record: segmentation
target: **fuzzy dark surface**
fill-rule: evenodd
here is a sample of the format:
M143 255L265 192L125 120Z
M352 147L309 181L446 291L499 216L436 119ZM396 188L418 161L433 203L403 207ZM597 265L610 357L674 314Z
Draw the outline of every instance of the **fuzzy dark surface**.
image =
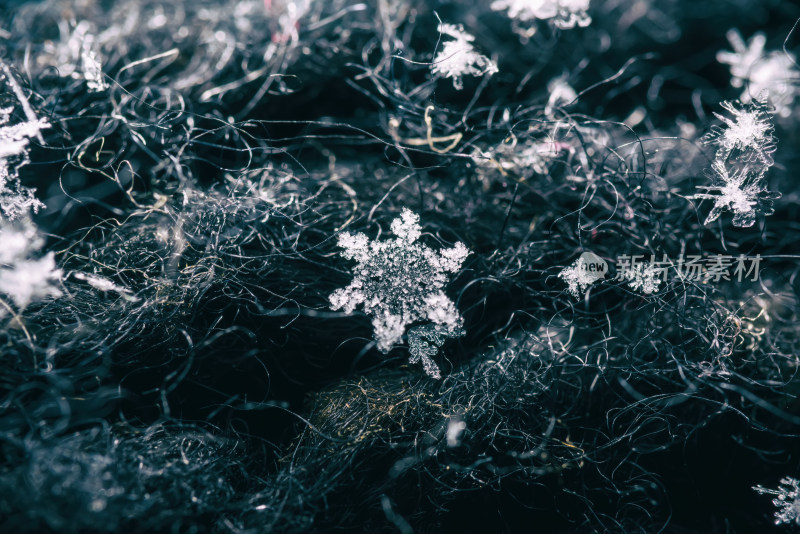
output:
M741 534L789 531L797 525L774 526L772 499L751 487L776 487L781 477L800 477L800 301L800 150L800 110L774 117L777 148L766 181L782 195L747 228L732 226L730 213L704 225L712 203L688 198L708 183L715 150L702 142L723 102L741 96L716 53L730 48L726 31L765 32L768 50L798 54L798 3L774 0L591 0L591 25L561 30L543 21L519 22L486 3L395 0L290 2L268 1L45 0L0 4L0 51L37 115L51 123L18 175L47 207L33 217L63 273L58 297L44 298L0 321L0 531L72 533L469 532ZM400 344L387 355L376 350L369 317L332 310L327 296L350 282L352 262L341 258L336 236L345 231L384 237L404 206L420 216L423 242L438 250L461 240L472 252L445 290L463 316L465 336L448 340L436 358L443 378L429 378ZM761 254L760 280L687 283L673 278L645 296L619 281L604 280L576 300L558 274L587 249L610 261L624 254ZM439 20L464 26L477 50L497 62L496 75L464 77L462 90L430 71L440 41ZM76 28L93 37L108 88L93 93L82 78L64 73ZM563 148L542 168L499 166L525 143L555 139ZM549 81L564 75L580 97L548 110ZM97 290L80 273L105 277L128 293ZM475 151L495 153L495 164L481 162ZM16 102L6 86L3 103ZM450 425L463 423L455 439Z

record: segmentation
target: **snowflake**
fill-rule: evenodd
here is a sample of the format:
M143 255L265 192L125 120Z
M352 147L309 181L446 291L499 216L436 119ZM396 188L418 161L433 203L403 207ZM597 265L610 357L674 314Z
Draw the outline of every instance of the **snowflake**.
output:
M458 90L463 88L461 77L466 75L477 76L488 75L490 76L498 71L496 64L488 58L476 52L471 42L475 37L463 31L463 27L449 24L440 24L438 28L439 32L455 39L444 42L442 49L435 57L430 70L435 74L441 74L448 78L452 78L454 88Z
M41 137L40 131L49 127L49 123L43 119L37 119L24 97L21 89L13 78L9 69L3 64L3 70L6 81L17 95L29 120L14 124L8 124L14 107L0 108L0 210L7 219L13 220L26 213L30 210L37 211L45 205L33 196L35 191L20 184L18 173L18 169L29 162L28 155L28 144L31 137Z
M716 57L718 62L729 65L732 78L731 85L735 88L744 88L740 98L743 103L749 103L754 97L758 97L763 93L768 94L769 102L774 105L780 117L788 117L791 113L791 106L797 91L794 83L797 79L797 74L794 69L795 59L791 54L775 51L765 54L766 36L761 32L755 33L746 44L739 30L731 29L726 35L734 51L719 51Z
M751 101L746 107L736 102L722 102L721 106L732 114L733 119L714 112L717 118L724 122L726 126L713 126L710 132L702 137L705 143L718 145L719 149L716 158L720 160L726 160L736 149L738 153L735 159L747 162L762 162L764 173L773 163L772 154L776 148L776 141L771 117L774 111L762 94L762 98Z
M779 488L774 490L763 487L759 485L752 488L760 494L767 494L776 495L772 502L778 509L774 513L775 521L775 525L788 524L793 523L800 526L800 480L789 477L785 477L780 480Z
M572 265L563 269L558 275L568 286L568 291L574 298L578 299L586 290L591 285L595 282L604 278L608 271L606 262L591 252L584 252ZM602 269L598 269L597 266L602 266Z
M491 9L498 11L507 10L509 17L525 22L536 20L552 20L553 25L561 29L571 29L576 26L585 27L591 23L591 18L588 12L591 0L496 0L491 5Z
M550 95L545 110L546 116L552 116L553 109L563 105L569 104L575 101L578 97L577 93L568 81L568 76L565 74L559 77L551 79L548 83L547 88Z
M646 295L649 295L657 292L662 281L663 271L649 262L640 262L633 265L630 269L626 270L623 277L631 288Z
M515 136L510 136L507 140L499 144L490 151L484 151L475 146L471 155L472 160L481 179L485 181L498 170L503 174L511 172L524 176L531 172L542 175L547 174L554 161L564 153L574 154L574 148L568 143L545 138L529 138L521 141Z
M122 298L131 302L136 302L140 300L139 298L131 295L131 291L129 289L119 286L112 281L104 277L80 272L73 273L74 278L84 281L92 287L102 292L114 292L119 294Z
M0 220L0 241L4 245L0 251L0 293L8 295L19 309L23 309L33 301L49 296L59 296L60 292L54 283L61 279L61 271L56 268L53 252L39 258L33 258L33 253L42 246L43 241L38 235L34 226L30 222L14 223Z
M431 357L437 353L445 338L463 335L463 319L453 303L442 290L449 280L447 273L456 273L469 253L467 247L459 241L452 248L435 251L417 241L421 234L418 216L407 209L403 209L401 216L392 222L391 229L396 238L383 241L371 241L364 233L352 234L346 232L339 235L338 244L343 250L340 255L357 262L354 279L347 287L335 290L329 297L332 309L351 313L360 305L365 313L370 316L378 349L385 354L401 339L407 327L416 322L428 320L427 324L416 326L409 331L410 363L422 362L429 376L438 377L439 372Z
M689 197L693 199L708 199L716 201L704 223L708 224L718 219L724 210L728 209L734 213L733 226L746 227L752 226L755 222L757 209L766 215L773 214L772 201L781 197L780 193L767 191L765 185L758 174L755 179L748 166L729 171L722 160L716 160L711 168L717 176L715 182L719 185L709 186L699 186L699 189L706 189L709 193L699 193ZM716 191L716 195L709 192Z

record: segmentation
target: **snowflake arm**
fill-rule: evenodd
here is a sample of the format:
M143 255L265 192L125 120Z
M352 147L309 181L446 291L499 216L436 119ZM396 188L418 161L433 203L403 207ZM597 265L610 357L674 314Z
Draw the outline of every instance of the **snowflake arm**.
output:
M440 370L433 359L448 337L454 337L464 334L460 331L450 331L440 325L427 324L418 326L410 329L408 334L409 352L409 363L414 364L421 362L426 373L433 378L437 379L441 378Z
M347 259L355 259L361 262L369 256L369 239L365 234L359 233L354 235L347 232L344 232L339 235L338 242L338 246L345 250L340 254Z
M774 514L775 519L774 521L775 525L790 524L800 525L800 481L791 477L785 477L780 480L780 486L776 489L765 488L759 485L751 488L760 494L768 494L777 496L771 501L777 509Z
M766 36L761 32L754 34L746 44L740 32L736 29L729 29L726 36L734 51L719 51L716 56L717 62L729 65L732 78L731 85L736 88L743 87L753 67L763 58L766 41Z
M0 214L9 220L13 220L25 214L30 210L36 212L45 206L34 196L35 190L22 185L19 180L18 169L29 162L28 147L30 138L35 137L42 140L41 130L51 127L46 120L37 118L10 70L5 64L0 63L5 81L15 94L28 120L24 122L13 124L8 124L14 108L10 107L0 109Z

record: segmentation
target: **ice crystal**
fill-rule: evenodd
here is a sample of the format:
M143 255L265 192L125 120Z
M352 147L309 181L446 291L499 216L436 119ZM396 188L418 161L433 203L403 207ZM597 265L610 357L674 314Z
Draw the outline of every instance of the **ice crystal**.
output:
M697 187L709 192L696 194L688 198L714 200L714 205L703 224L708 224L718 219L724 210L730 210L734 213L733 226L748 227L755 223L757 210L768 216L773 213L772 204L773 200L780 198L780 193L767 191L760 174L754 174L749 167L735 168L730 171L722 160L716 160L711 168L715 174L715 185Z
M441 49L434 59L431 70L434 74L440 74L448 78L453 78L453 87L459 90L463 88L462 76L468 75L475 76L492 75L498 71L496 64L485 56L478 53L471 43L476 38L464 31L462 26L457 26L449 24L439 24L438 31L453 38L444 42Z
M135 302L140 300L139 298L131 295L131 291L129 289L119 286L112 281L104 277L80 272L73 273L74 278L84 281L92 287L102 292L113 292L117 293L123 298L131 302Z
M570 104L578 98L577 91L569 84L567 74L562 76L549 80L547 87L550 94L545 110L546 116L552 116L554 108L563 105Z
M726 125L712 127L710 132L703 137L704 142L718 145L717 160L724 160L732 155L739 160L749 162L760 162L764 173L773 164L772 155L776 148L776 142L772 120L773 109L767 102L764 95L759 99L752 100L748 105L744 106L736 102L723 101L720 105L733 116L727 117L718 113L713 114Z
M0 220L0 241L3 245L0 255L0 293L8 296L20 310L32 302L48 296L60 296L60 291L54 284L61 279L61 271L56 269L55 260L52 252L38 258L35 257L35 252L44 244L31 222L15 223Z
M780 480L780 486L776 489L765 488L759 485L752 488L760 494L768 494L777 496L771 501L777 509L774 514L776 525L787 524L791 524L800 525L800 480L789 477L785 477Z
M543 175L548 173L552 164L564 152L572 153L574 150L572 146L563 142L544 139L527 139L520 142L516 137L512 137L499 144L490 151L483 151L475 147L472 154L472 159L481 178L485 180L488 176L499 170L502 173L512 172L522 175L532 172L538 174Z
M575 299L579 298L586 290L591 285L595 282L604 278L608 271L606 262L591 252L585 252L570 266L563 269L558 275L568 286L567 290Z
M413 327L408 331L409 360L410 364L422 363L425 372L430 376L437 379L441 378L441 373L433 358L437 353L446 340L446 338L459 337L464 333L459 322L455 327L445 324L426 324Z
M459 447L462 442L462 438L467 428L467 423L457 416L449 418L446 434L446 439L447 447L452 448Z
M332 309L352 313L359 305L371 319L378 350L386 353L401 339L407 327L416 322L428 322L409 332L411 363L422 362L428 375L438 377L438 368L430 358L437 353L445 337L456 337L462 335L463 319L453 303L442 290L449 280L448 273L456 273L469 253L467 247L459 241L452 248L435 251L417 241L421 234L418 215L404 208L401 215L392 222L391 229L396 238L382 241L372 241L363 233L352 234L345 232L339 235L338 243L343 257L358 262L354 269L354 279L347 287L335 290L329 297Z
M631 266L625 273L624 277L627 281L628 285L635 291L648 295L655 293L659 290L663 275L661 269L649 262L641 262Z
M717 61L728 65L731 73L731 86L744 89L739 99L744 103L748 103L754 98L766 93L771 104L775 106L778 114L783 117L788 117L791 113L791 106L797 91L796 83L798 75L794 68L795 58L787 53L776 51L765 53L766 36L761 32L755 33L746 44L739 30L731 29L726 35L734 51L720 51L717 55Z
M507 11L509 17L525 22L536 20L551 20L553 25L561 29L571 29L576 26L585 27L591 23L591 18L588 12L591 0L495 0L491 5L491 9L498 11Z
M35 197L33 189L21 185L18 174L18 169L29 162L28 153L29 138L34 137L41 137L40 131L50 126L46 120L35 118L31 109L25 109L26 115L30 115L29 120L9 125L10 118L14 107L0 108L0 211L5 218L13 220L31 211L37 211L45 205ZM6 82L10 84L15 93L19 91L18 97L24 98L19 87L11 77L10 69L4 68ZM22 104L24 108L28 107L26 99Z

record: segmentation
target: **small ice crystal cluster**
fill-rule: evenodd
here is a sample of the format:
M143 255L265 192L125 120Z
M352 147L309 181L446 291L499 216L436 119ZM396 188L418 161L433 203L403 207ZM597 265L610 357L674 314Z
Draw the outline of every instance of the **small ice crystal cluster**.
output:
M454 88L458 90L463 88L462 77L467 75L474 76L492 75L498 71L496 64L487 57L478 53L471 43L476 38L464 31L462 26L457 26L449 24L440 24L438 28L439 32L453 38L444 42L440 51L435 57L430 70L435 74L440 74L447 78L452 78Z
M772 155L776 147L772 117L774 110L768 103L764 92L758 99L752 100L746 105L734 102L724 102L720 105L733 116L729 117L714 113L725 125L712 127L711 131L702 138L705 143L718 146L712 167L713 177L711 186L698 186L706 192L695 194L689 198L714 200L714 204L704 223L708 224L718 219L725 209L733 213L733 226L748 227L755 223L757 213L768 215L773 214L772 201L781 197L781 193L768 191L764 176L773 163Z
M624 272L622 277L628 284L630 288L642 294L649 295L657 292L662 281L664 271L649 262L638 262Z
M764 52L766 37L761 31L752 36L746 44L738 29L730 29L726 35L734 51L721 51L717 53L717 61L728 65L731 73L731 85L735 88L744 88L739 100L746 104L766 92L769 101L776 109L779 116L784 117L791 115L793 102L798 93L798 80L800 76L795 67L797 61L791 54L781 51Z
M453 303L442 290L449 280L448 273L457 273L470 251L463 243L457 242L452 248L435 251L417 241L421 234L418 215L404 208L401 215L391 223L391 229L396 238L382 241L372 241L363 233L352 234L345 232L339 235L338 242L343 257L358 262L353 270L355 279L346 287L336 290L329 297L332 309L352 313L359 305L371 319L378 350L385 354L400 340L408 327L416 322L428 322L414 327L408 332L410 363L422 362L426 373L435 378L441 377L433 358L448 337L463 336L463 319Z
M572 147L565 143L543 139L527 139L521 142L515 137L511 137L498 145L490 151L484 151L475 147L472 154L472 160L481 179L486 181L488 177L499 171L503 174L511 172L521 176L532 173L543 175L548 173L552 163L565 151L572 152Z
M108 293L117 293L124 299L130 302L136 302L140 300L139 298L132 295L129 289L119 286L109 279L101 276L79 272L74 272L73 275L74 278L85 282L93 288L101 292Z
M582 27L588 26L592 20L588 12L590 5L590 0L495 0L491 5L491 9L498 11L507 11L508 17L524 22L536 20L550 20L554 26L560 29L571 29L577 26Z
M38 258L33 257L43 243L32 223L27 221L14 223L0 219L0 277L0 293L9 297L20 311L32 302L50 296L58 297L61 293L55 284L61 279L61 271L56 268L54 257L52 252ZM0 316L5 315L5 309L0 309Z
M780 480L780 486L776 489L771 489L758 486L752 488L760 494L768 494L777 496L771 501L776 507L774 524L778 525L785 524L794 524L800 526L800 481L791 477L785 477Z
M60 24L61 42L47 42L45 46L45 52L40 59L40 61L49 63L58 68L59 76L85 80L89 92L101 92L109 87L104 78L99 52L95 43L95 38L90 31L91 25L86 21L82 21L70 32L66 24Z

